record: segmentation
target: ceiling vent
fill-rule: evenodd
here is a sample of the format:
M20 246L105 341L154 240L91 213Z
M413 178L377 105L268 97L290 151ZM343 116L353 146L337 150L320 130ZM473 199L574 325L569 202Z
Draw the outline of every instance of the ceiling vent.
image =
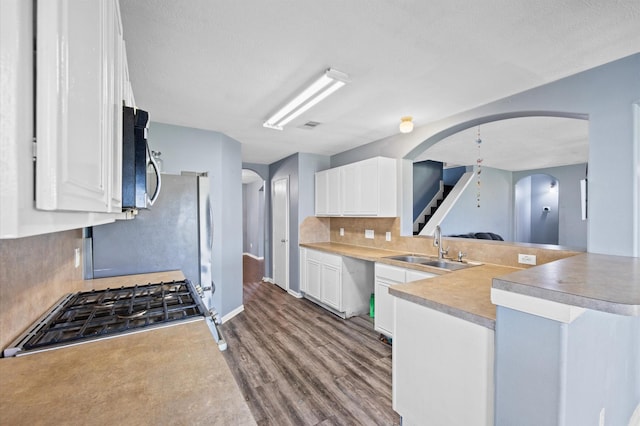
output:
M313 121L309 121L307 122L301 126L300 127L300 128L305 129L309 129L309 130L313 129L319 125L321 124L321 123Z

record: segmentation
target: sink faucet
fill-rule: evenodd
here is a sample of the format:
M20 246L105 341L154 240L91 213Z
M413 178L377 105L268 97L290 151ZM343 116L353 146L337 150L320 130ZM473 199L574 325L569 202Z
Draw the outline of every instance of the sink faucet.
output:
M443 249L442 244L442 233L441 229L439 225L437 225L435 230L434 237L434 243L433 241L434 246L438 247L438 259L441 260L444 258L444 255L448 254L448 249Z

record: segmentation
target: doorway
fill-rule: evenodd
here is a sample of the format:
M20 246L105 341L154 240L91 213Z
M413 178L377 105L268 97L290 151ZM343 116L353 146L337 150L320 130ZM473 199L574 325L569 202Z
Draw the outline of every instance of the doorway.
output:
M273 280L275 284L287 291L289 290L289 178L285 177L277 180L272 181L272 218L273 248L272 252L273 264Z
M243 280L250 282L258 282L262 281L264 274L265 242L265 180L259 174L252 170L248 169L242 169L243 207Z
M555 177L545 174L533 174L520 179L515 186L515 241L525 243L550 244L555 245L559 244L559 182Z

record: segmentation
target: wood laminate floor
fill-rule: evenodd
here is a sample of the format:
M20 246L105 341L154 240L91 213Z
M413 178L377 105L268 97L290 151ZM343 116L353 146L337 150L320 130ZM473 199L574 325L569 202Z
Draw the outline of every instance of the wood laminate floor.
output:
M262 282L255 278L261 274L246 270L248 266L245 258L245 276L250 278L244 284L244 311L224 324L221 329L229 346L224 356L258 424L267 425L398 425L401 418L392 410L391 393L391 348L379 341L370 319L366 316L343 320L305 299L297 299L273 284Z

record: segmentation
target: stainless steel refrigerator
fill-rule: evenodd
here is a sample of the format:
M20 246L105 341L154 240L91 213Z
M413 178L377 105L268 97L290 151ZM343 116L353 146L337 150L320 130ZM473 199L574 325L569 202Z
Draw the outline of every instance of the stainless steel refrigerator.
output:
M147 210L140 210L135 219L118 221L108 224L92 227L93 277L96 278L172 270L182 270L186 278L196 285L200 285L205 291L203 300L207 308L212 308L212 289L211 258L213 235L212 212L210 202L208 177L194 173L184 173L180 175L163 174L161 191L155 204Z

